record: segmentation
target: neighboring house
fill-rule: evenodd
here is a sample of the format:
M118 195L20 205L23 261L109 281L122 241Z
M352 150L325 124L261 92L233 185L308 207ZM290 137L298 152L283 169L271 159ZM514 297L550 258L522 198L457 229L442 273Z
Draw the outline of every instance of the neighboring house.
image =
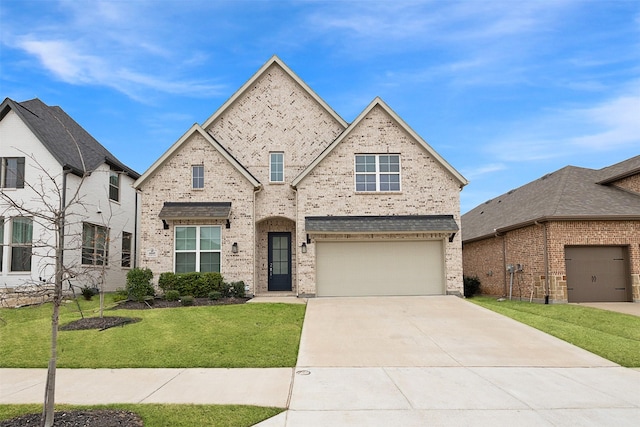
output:
M461 240L459 234L459 192L468 182L380 99L376 99L349 125L275 55L202 125L195 124L133 184L141 193L140 264L158 274L163 272L220 271L227 281L244 281L249 294L265 295L276 292L302 296L462 294Z
M78 191L81 203L72 203L66 218L64 263L74 277L71 281L76 286L99 286L100 275L104 276L104 290L112 290L125 286L126 273L135 262L136 194L131 184L140 176L118 160L59 107L48 106L38 99L18 102L6 98L0 107L0 191L0 288L13 288L37 283L52 284L54 279L53 247L56 240L50 224L37 214L52 216L45 203L58 208L62 198L68 203ZM14 200L36 215L12 208L7 198Z
M640 301L640 155L599 170L568 166L484 203L462 216L464 272L466 276L479 276L483 293L493 295L509 295L531 299L564 302Z

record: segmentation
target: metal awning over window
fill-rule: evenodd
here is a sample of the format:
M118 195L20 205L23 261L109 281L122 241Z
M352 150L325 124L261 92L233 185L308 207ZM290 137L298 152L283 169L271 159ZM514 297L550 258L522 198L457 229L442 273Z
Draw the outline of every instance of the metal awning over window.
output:
M452 215L405 215L401 216L339 216L305 217L305 224L306 232L312 234L323 234L342 233L347 234L356 233L442 233L455 234L459 229Z
M159 218L165 220L190 219L228 219L230 214L231 206L231 202L165 202L159 214Z

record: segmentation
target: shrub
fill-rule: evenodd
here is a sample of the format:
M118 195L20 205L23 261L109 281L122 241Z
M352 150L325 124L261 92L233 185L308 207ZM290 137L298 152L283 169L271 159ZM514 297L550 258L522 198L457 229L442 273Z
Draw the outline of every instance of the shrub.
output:
M223 279L220 273L200 273L196 272L176 274L169 272L160 274L158 285L165 293L169 290L177 290L182 295L190 295L197 298L204 298L208 297L209 293L216 290L226 296L223 287Z
M221 298L222 297L222 293L218 291L211 291L208 296L210 300L217 300Z
M194 304L194 297L192 296L185 296L181 298L181 302L182 306L193 306Z
M81 293L85 300L89 301L93 298L92 297L98 293L98 290L95 288L91 288L87 286L85 286L81 288Z
M245 285L243 281L239 281L235 282L231 282L228 287L228 296L233 297L240 298L244 298L245 296Z
M477 276L464 276L463 279L464 292L464 296L468 298L472 298L476 294L480 292L481 283Z
M143 301L148 297L153 297L155 293L152 283L153 274L151 270L147 268L143 269L137 268L132 268L127 274L127 280L126 287L129 298L139 302Z
M165 300L170 301L177 301L180 299L180 295L179 291L175 290L172 289L165 292L164 296Z
M166 272L160 274L159 278L158 283L159 288L166 292L169 290L177 290L177 275L172 272Z
M128 293L126 289L121 288L117 288L114 294L114 302L116 302L123 301L128 299Z

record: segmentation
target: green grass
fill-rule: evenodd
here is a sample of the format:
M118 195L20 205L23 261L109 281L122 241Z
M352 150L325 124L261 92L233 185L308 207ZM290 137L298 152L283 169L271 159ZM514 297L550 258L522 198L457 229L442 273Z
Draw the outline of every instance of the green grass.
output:
M275 408L233 405L192 405L128 404L118 404L116 405L84 406L72 405L56 405L56 411L82 409L113 409L133 411L142 417L145 427L186 427L201 426L224 427L237 427L250 426L276 415L285 409ZM26 405L0 405L0 420L5 420L29 413L39 413L43 410L41 405L30 404Z
M142 317L141 322L105 330L59 331L57 366L61 368L120 368L203 367L208 368L295 367L305 309L305 304L243 304L234 305L169 308L142 310L106 310L104 316ZM52 305L46 304L16 309L0 309L0 368L46 368L49 358ZM60 325L81 318L75 301L64 304L60 311ZM97 316L97 301L79 301L86 316ZM107 302L112 305L112 296L107 296Z
M621 365L627 367L640 367L640 317L588 307L565 304L553 304L547 305L516 301L506 301L498 302L495 298L483 297L476 297L467 300L509 317L547 333Z

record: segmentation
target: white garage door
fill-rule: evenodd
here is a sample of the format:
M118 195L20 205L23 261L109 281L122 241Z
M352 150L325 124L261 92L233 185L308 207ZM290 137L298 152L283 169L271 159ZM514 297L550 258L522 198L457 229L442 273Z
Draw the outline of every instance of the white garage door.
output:
M366 296L397 295L444 295L444 281L442 241L363 241L359 242L316 242L317 296Z

